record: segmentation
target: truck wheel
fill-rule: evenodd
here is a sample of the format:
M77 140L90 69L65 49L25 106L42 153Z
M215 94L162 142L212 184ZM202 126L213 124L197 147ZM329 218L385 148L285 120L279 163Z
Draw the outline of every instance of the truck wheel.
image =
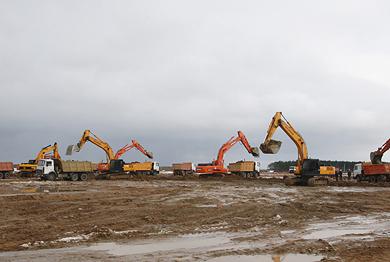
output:
M79 180L82 181L86 181L88 179L88 175L84 173L83 173L79 175Z
M3 178L6 179L8 179L10 177L10 173L8 172L7 172L3 174Z
M70 177L71 181L78 181L79 178L78 175L79 174L73 173L69 175L71 176Z
M5 178L5 174L4 173L0 173L0 179L4 179Z
M377 182L385 182L386 180L386 176L384 175L379 175L377 178Z
M49 173L47 176L47 180L51 181L55 181L56 180L56 176L55 173Z

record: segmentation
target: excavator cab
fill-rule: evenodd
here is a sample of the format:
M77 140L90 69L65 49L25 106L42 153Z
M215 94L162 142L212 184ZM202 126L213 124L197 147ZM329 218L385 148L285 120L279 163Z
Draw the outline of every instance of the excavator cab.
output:
M319 159L306 159L303 161L302 170L302 176L310 176L319 175L320 173L320 163Z
M265 154L277 154L279 151L281 147L282 142L281 141L273 140L272 139L267 142L261 144L260 147L261 151Z
M120 159L116 159L118 160L112 160L110 161L109 172L112 173L118 173L123 172L123 167L125 163L124 160Z

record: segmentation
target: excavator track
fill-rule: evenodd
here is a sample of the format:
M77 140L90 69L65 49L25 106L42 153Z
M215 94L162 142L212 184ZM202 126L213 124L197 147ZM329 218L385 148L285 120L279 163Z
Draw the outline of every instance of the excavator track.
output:
M329 183L328 179L324 177L313 177L307 180L307 186L312 186L310 187L319 186L327 186Z

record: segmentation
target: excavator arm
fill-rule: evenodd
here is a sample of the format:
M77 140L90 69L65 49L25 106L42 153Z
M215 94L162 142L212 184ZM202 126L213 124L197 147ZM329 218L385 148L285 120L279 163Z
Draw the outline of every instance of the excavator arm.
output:
M254 156L257 157L259 156L259 152L258 148L254 147L251 147L243 132L239 131L237 137L233 137L228 140L225 144L223 144L218 153L217 160L215 160L213 164L223 166L224 158L225 153L233 147L236 143L241 142L248 152Z
M85 144L85 143L89 141L90 142L102 149L106 154L107 159L108 163L109 161L114 159L114 154L112 149L110 145L109 144L98 137L89 130L85 130L83 134L83 135L79 141L75 146L71 145L71 150L67 149L68 154L71 154L73 150L74 151L79 152Z
M117 151L114 157L114 159L118 159L125 153L133 148L135 148L138 150L147 157L151 159L153 159L153 153L148 151L142 147L142 145L135 140L132 140L132 143L126 145Z
M382 158L384 153L390 149L390 139L388 139L378 150L370 153L370 157L372 164L381 164L382 162Z
M308 152L306 144L303 138L283 116L282 112L277 112L274 116L269 126L266 137L264 141L260 146L261 151L266 154L276 154L279 150L281 146L282 142L281 141L273 140L272 138L274 134L278 127L280 127L296 145L298 152L298 163L296 173L300 173L302 168L303 162L306 159L308 159Z
M39 153L38 153L36 158L35 160L36 164L40 159L44 159L47 154L51 152L53 152L52 158L56 159L60 159L61 158L58 151L58 147L57 143L54 143L54 145L49 145L41 149Z

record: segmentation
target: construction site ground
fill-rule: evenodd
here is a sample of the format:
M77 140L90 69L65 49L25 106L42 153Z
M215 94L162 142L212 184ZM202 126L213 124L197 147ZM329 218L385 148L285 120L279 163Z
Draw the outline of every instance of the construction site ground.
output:
M333 182L331 187L286 187L280 179L271 178L253 179L233 178L213 179L185 178L162 175L155 177L145 176L106 180L93 180L85 182L71 182L67 181L47 182L35 180L13 179L0 181L1 236L0 243L0 261L181 261L193 260L206 261L271 261L280 258L285 261L390 261L390 188L388 184L374 185L351 182Z

